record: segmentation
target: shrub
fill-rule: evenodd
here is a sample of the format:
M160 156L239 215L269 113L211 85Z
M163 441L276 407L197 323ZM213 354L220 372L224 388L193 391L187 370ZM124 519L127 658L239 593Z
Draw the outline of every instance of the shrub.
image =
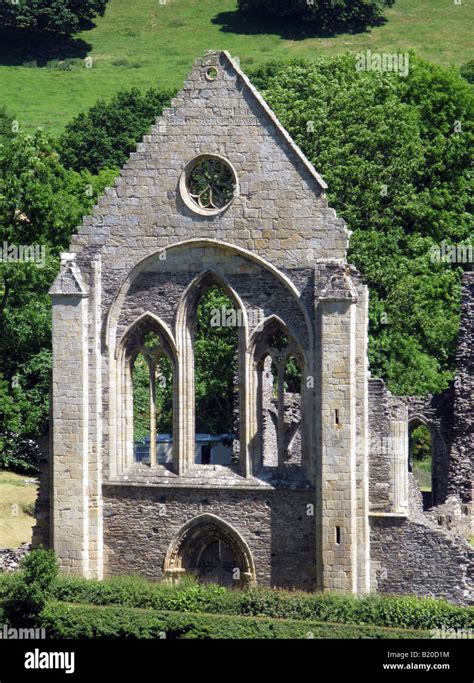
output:
M274 619L270 618L252 618L241 616L201 614L183 614L123 607L93 607L81 605L67 605L59 603L49 603L40 615L39 626L45 628L49 638L135 639L140 638L193 639L258 639L385 638L426 638L430 635L425 631L412 631L377 628L365 626L322 624L307 620Z
M470 60L470 61L464 64L460 68L460 73L463 78L473 85L474 81L474 60Z
M25 556L20 564L21 572L12 583L4 605L6 616L12 624L28 625L35 622L39 614L45 606L58 573L58 565L57 560L52 550L38 549Z
M381 627L425 629L438 628L472 628L474 624L474 609L456 606L442 600L427 598L374 595L362 597L323 593L290 592L265 588L253 588L245 591L229 590L219 586L205 585L188 582L184 585L173 586L165 583L154 583L137 577L122 577L101 582L70 578L60 578L56 583L53 593L55 599L65 602L86 603L97 605L114 605L189 613L194 612L261 617L301 619L351 624L370 624Z
M26 438L15 432L6 432L0 435L0 469L7 469L22 474L36 474L39 470L40 450L38 444L34 439Z
M107 0L35 0L35 2L13 2L9 0L0 0L0 24L3 29L21 31L30 34L45 36L70 36L79 30L88 26L92 19L98 15L102 16L105 11Z
M15 580L16 576L14 573L0 571L0 600L11 592L12 588L12 585Z
M34 503L26 503L21 506L23 513L31 517L35 517L36 509L36 504Z
M242 13L259 16L267 16L281 18L288 20L308 22L316 26L323 31L355 27L359 27L378 24L382 20L384 7L393 5L395 0L313 0L309 2L305 0L239 0L238 7Z

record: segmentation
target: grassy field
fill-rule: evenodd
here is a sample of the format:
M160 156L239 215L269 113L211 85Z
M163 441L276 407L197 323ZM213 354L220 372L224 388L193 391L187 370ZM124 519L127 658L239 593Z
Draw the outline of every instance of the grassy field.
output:
M76 60L73 70L63 71L57 68L25 66L32 56L15 51L5 44L0 50L0 100L19 121L22 128L28 130L41 126L57 134L73 116L92 105L99 98L109 98L118 90L136 86L144 89L148 87L176 88L181 85L195 58L208 49L226 49L240 58L243 67L248 69L271 59L309 58L321 55L332 55L346 51L358 52L368 49L381 52L405 51L412 48L431 61L445 65L460 65L473 58L471 28L474 18L474 0L463 0L459 5L450 0L396 0L394 7L386 10L387 24L363 33L322 38L299 35L287 27L273 26L266 23L244 22L236 15L236 0L166 0L164 5L157 0L142 0L139 4L126 0L110 0L105 15L97 20L95 28L77 35L71 45L55 55L55 60L73 56ZM92 57L92 68L84 68L84 57Z
M36 499L37 487L31 482L31 478L25 477L9 472L0 470L0 548L9 547L18 547L24 542L31 541L31 534L35 519L31 514Z

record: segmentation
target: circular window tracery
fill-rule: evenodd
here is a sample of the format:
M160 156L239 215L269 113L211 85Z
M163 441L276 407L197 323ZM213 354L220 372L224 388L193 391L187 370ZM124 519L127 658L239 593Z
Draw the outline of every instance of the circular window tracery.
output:
M206 79L209 81L215 81L218 75L218 71L216 67L209 67L206 71Z
M180 181L181 194L186 204L193 210L203 214L214 214L223 211L232 201L235 195L237 184L236 175L231 165L223 157L207 155L199 157L191 162L186 169Z

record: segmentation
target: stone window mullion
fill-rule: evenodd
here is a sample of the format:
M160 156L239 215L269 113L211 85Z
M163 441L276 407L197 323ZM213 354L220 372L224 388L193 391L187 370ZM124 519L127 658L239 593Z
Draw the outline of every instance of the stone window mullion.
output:
M157 435L156 424L156 370L157 362L155 358L148 357L147 361L149 373L149 407L150 429L150 466L155 466L157 463L157 448L156 439Z
M278 466L283 468L284 462L284 432L285 424L284 420L285 414L284 395L285 361L279 358L277 363L278 381L278 419L277 434L278 456Z

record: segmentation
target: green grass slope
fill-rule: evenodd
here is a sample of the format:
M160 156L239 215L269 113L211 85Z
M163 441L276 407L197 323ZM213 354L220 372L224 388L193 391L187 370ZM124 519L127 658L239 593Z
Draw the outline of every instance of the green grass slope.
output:
M167 0L163 5L157 0L142 0L139 4L126 0L110 0L105 15L98 19L96 27L77 36L77 56L72 70L64 71L57 68L25 66L30 57L12 51L11 46L0 47L0 103L16 116L25 131L41 126L55 133L60 132L69 120L101 98L110 98L116 91L136 86L144 89L150 87L177 88L181 85L195 58L208 49L226 49L240 58L244 68L252 67L270 59L309 58L321 55L332 55L346 51L359 52L368 49L381 52L413 50L433 62L458 66L472 58L471 33L474 16L474 0L464 0L459 6L451 0L397 0L394 6L386 10L387 24L356 35L345 34L334 37L305 37L289 28L275 27L268 23L243 22L236 13L236 0ZM86 55L92 58L92 68L85 68L83 59ZM55 56L56 60L66 56L59 51Z

